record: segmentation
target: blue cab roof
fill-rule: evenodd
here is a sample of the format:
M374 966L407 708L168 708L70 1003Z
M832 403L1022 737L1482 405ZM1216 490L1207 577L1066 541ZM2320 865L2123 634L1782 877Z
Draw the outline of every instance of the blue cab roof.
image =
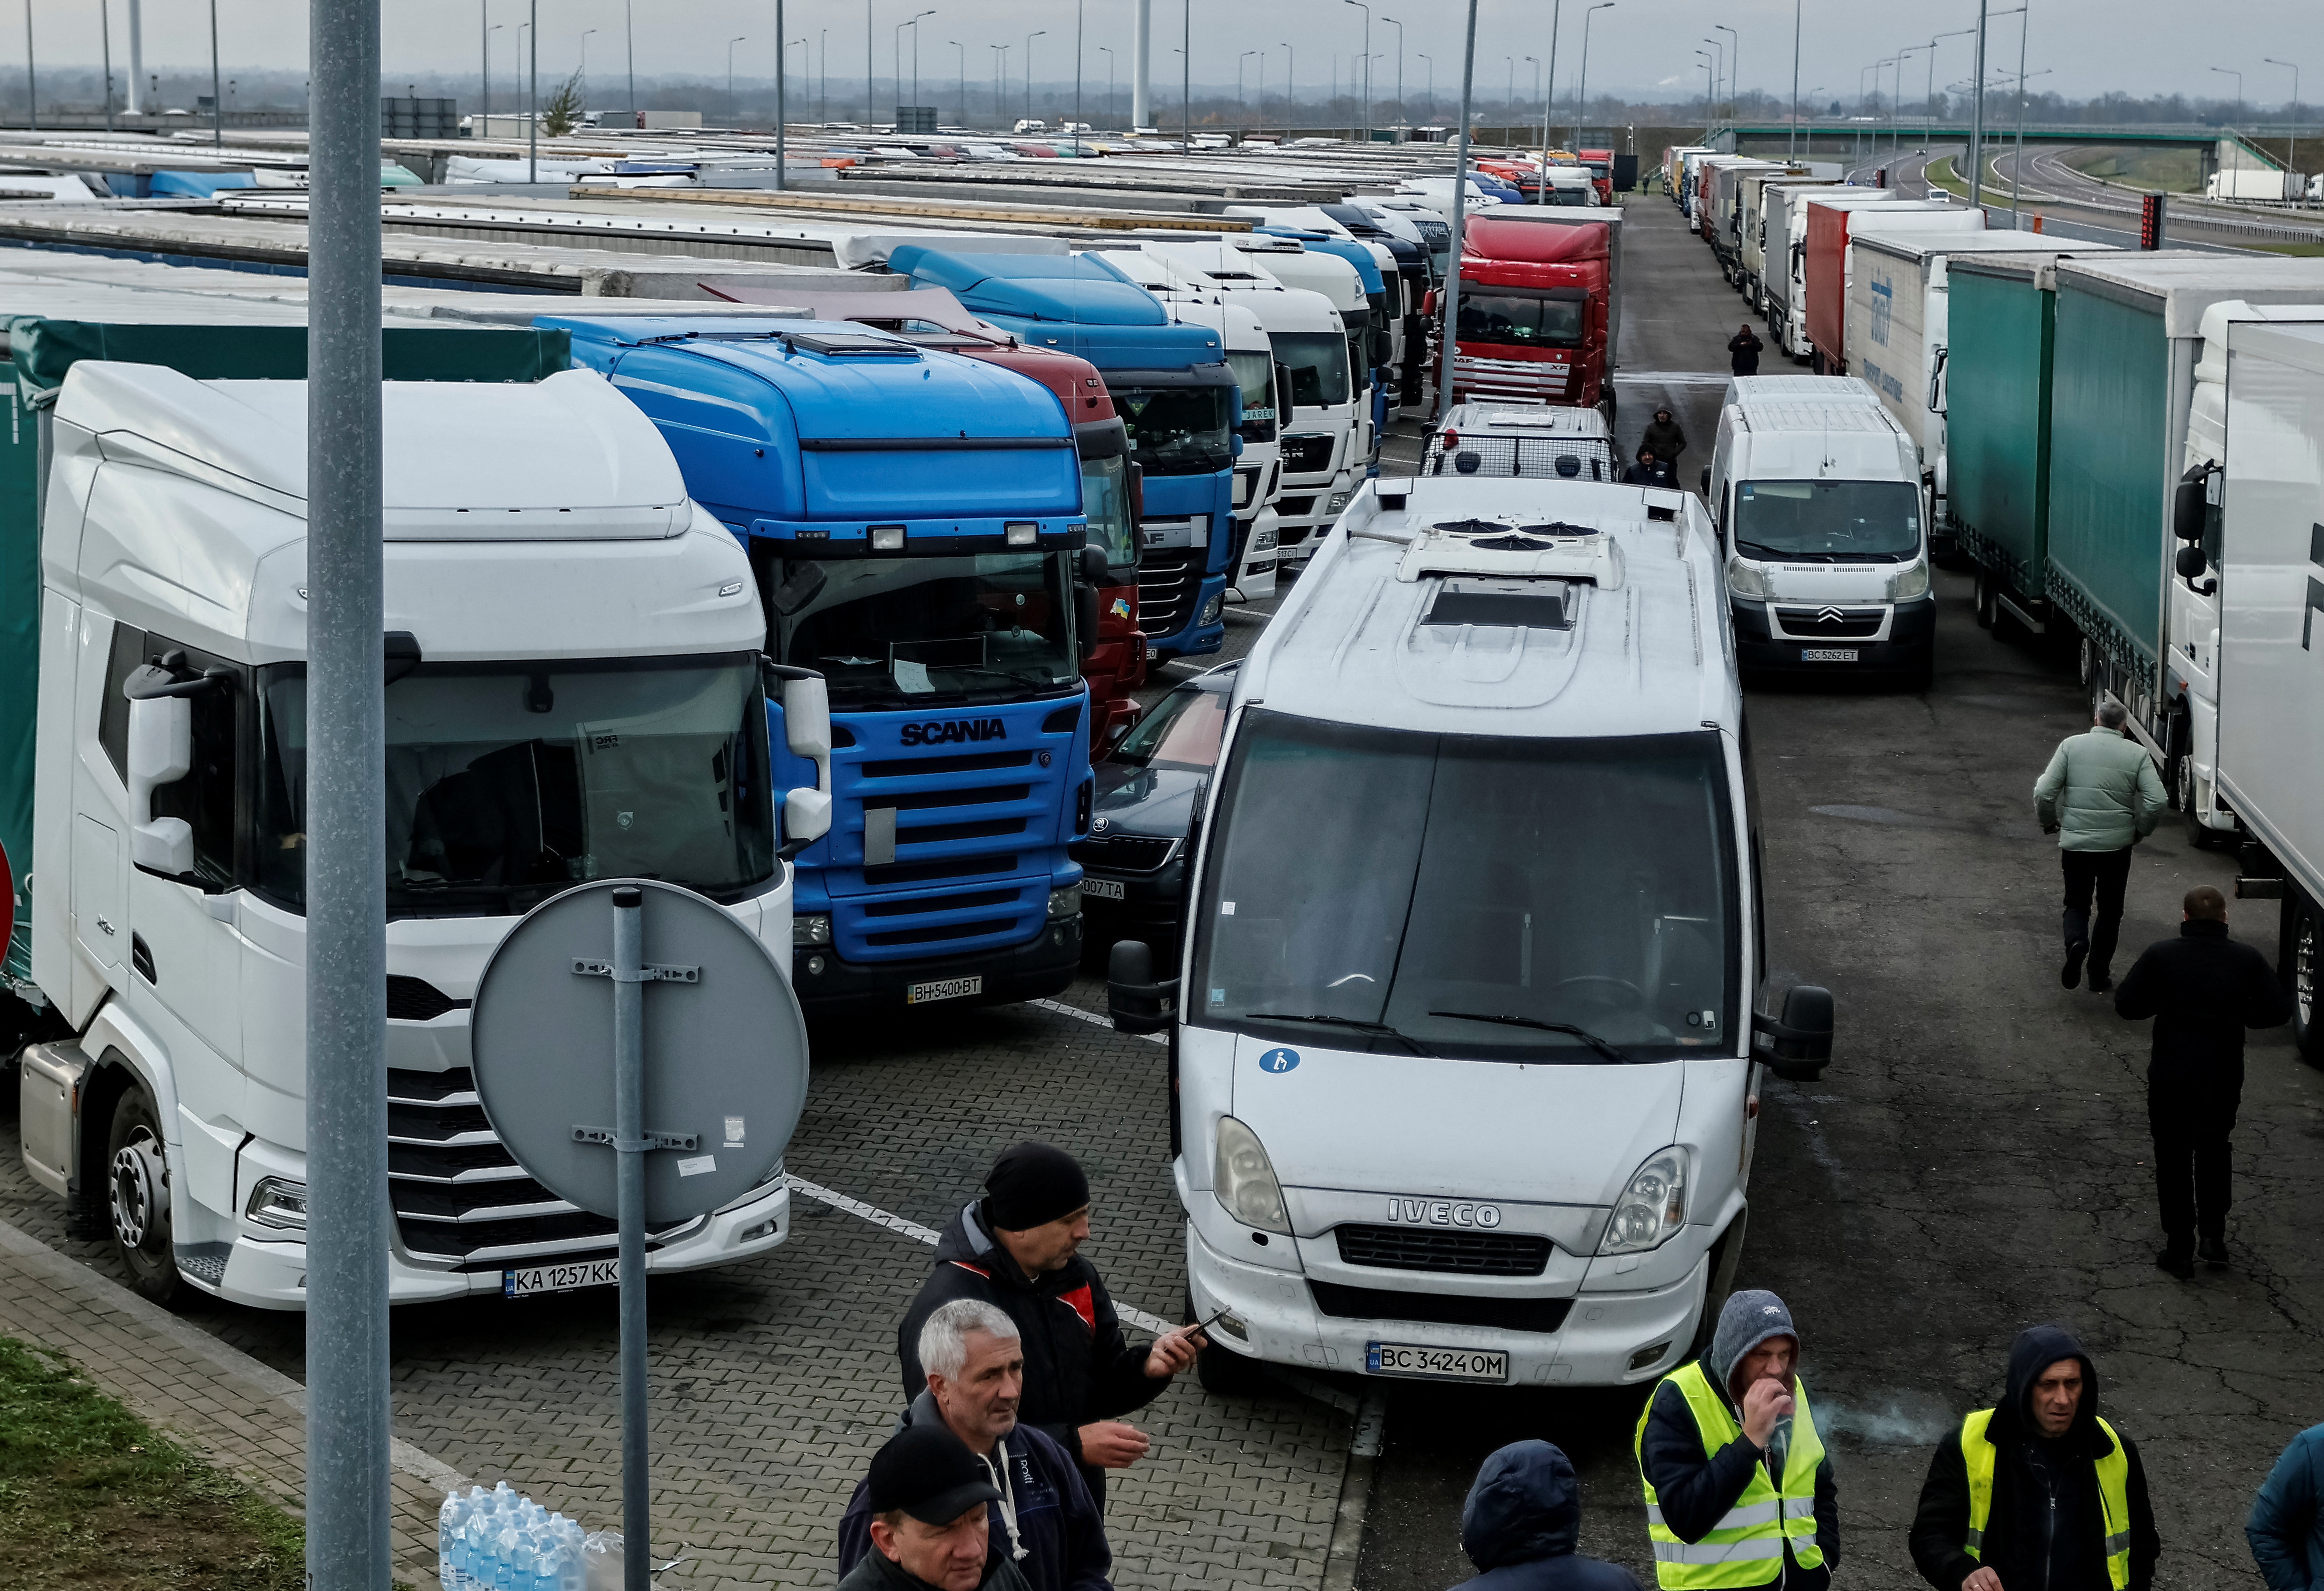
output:
M1220 336L1208 328L1175 322L1156 297L1095 254L1047 255L957 253L913 244L891 252L889 266L920 285L945 288L969 310L1011 332L1030 346L1057 348L1088 359L1102 369L1182 369L1224 360Z
M1308 252L1332 254L1347 260L1356 268L1364 291L1369 295L1382 294L1386 291L1384 280L1369 248L1362 244L1313 231L1287 227L1259 227L1253 230L1265 235L1297 239Z

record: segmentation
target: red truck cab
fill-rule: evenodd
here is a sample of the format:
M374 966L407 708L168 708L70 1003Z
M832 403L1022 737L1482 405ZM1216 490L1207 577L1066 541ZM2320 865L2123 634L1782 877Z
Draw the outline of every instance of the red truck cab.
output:
M1459 318L1452 359L1452 402L1479 400L1603 408L1612 414L1611 354L1617 320L1614 221L1604 213L1549 207L1526 208L1520 216L1472 215L1464 228ZM1438 381L1445 379L1440 346Z
M1598 190L1601 205L1609 206L1613 205L1613 152L1609 149L1582 149L1578 152L1578 159L1591 171L1593 183Z
M1100 759L1139 721L1144 710L1133 694L1146 680L1148 650L1137 623L1139 517L1142 504L1140 472L1131 461L1127 430L1094 365L1074 355L1022 345L1012 335L971 314L945 289L861 292L749 287L729 280L710 290L724 298L798 305L818 319L850 321L896 333L916 343L1001 365L1038 382L1058 396L1071 425L1081 465L1089 545L1105 550L1108 576L1096 593L1099 617L1094 644L1085 647L1082 668L1092 702L1091 755Z

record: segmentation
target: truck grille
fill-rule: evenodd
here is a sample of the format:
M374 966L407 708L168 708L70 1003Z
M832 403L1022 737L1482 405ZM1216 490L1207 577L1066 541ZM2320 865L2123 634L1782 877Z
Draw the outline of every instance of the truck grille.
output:
M1556 362L1497 359L1459 353L1452 361L1455 398L1501 399L1539 403L1562 400L1567 393L1572 365L1563 358Z
M1333 465L1333 438L1329 435L1306 434L1286 437L1281 443L1282 464L1286 474L1314 474L1328 471Z
M1142 634L1150 638L1168 637L1182 631L1192 619L1202 580L1204 549L1151 550L1144 554L1139 570L1138 624Z
M1127 836L1098 837L1073 843L1068 848L1073 858L1085 866L1124 872L1151 872L1165 866L1180 842L1175 838Z
M429 1022L451 1011L469 1007L470 1001L454 999L420 978L392 974L386 978L386 1008L389 1020Z
M1571 1299L1526 1299L1418 1293L1355 1287L1312 1280L1309 1284L1318 1312L1333 1318L1417 1322L1535 1333L1554 1333L1561 1327L1573 1303Z
M1537 1276L1545 1272L1553 1246L1547 1238L1533 1235L1464 1231L1444 1231L1391 1226L1342 1225L1334 1230L1342 1262L1353 1265L1421 1272L1499 1276Z

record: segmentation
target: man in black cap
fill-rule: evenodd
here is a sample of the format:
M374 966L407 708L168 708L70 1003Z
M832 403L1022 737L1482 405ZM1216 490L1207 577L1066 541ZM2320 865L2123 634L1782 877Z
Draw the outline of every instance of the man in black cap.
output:
M1009 1554L991 1554L987 1505L1001 1499L987 1473L958 1438L942 1426L913 1426L893 1437L872 1458L866 1483L872 1516L870 1530L873 1548L838 1582L839 1591L1028 1591L1028 1584Z
M975 1299L993 1305L1017 1323L1022 1342L1025 1376L1019 1420L1047 1433L1073 1455L1093 1495L1103 1506L1105 1469L1126 1467L1146 1453L1147 1437L1119 1418L1152 1401L1176 1372L1190 1364L1204 1338L1190 1327L1171 1331L1146 1349L1128 1346L1112 1302L1093 1265L1076 1253L1090 1233L1087 1177L1071 1155L1048 1144L1026 1141L1003 1152L985 1180L986 1196L965 1206L939 1238L935 1269L908 1309L898 1334L905 1397L917 1398L927 1383L918 1348L922 1326L939 1307L958 1299Z

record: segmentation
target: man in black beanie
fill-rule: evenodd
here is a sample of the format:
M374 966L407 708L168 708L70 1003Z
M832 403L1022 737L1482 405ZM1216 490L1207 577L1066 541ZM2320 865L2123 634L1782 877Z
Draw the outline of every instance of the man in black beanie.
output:
M1130 1346L1097 1270L1076 1252L1090 1233L1088 1180L1074 1157L1048 1144L1026 1141L1003 1152L985 1179L985 1197L965 1205L939 1238L934 1268L899 1327L899 1352L906 1399L917 1398L927 1383L916 1350L922 1327L936 1309L958 1299L975 1299L998 1307L1019 1326L1024 1352L1024 1385L1018 1418L1055 1438L1074 1456L1095 1500L1104 1504L1104 1469L1126 1467L1147 1451L1148 1438L1118 1417L1145 1406L1192 1360L1204 1339L1190 1327L1173 1331L1146 1348Z

